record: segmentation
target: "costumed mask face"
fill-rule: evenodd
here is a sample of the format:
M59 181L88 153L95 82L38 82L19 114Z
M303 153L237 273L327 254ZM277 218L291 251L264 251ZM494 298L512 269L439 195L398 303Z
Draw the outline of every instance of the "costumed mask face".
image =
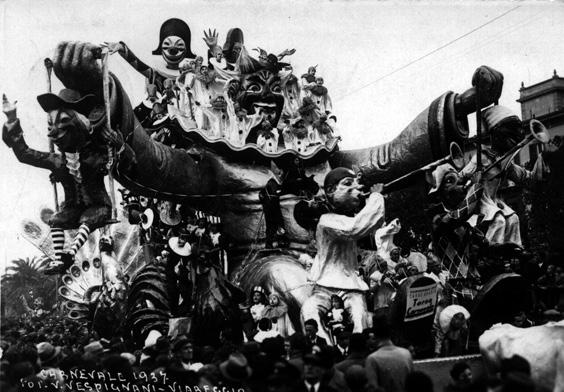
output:
M257 304L262 302L262 294L259 292L254 292L252 298L254 304Z
M400 250L397 248L390 250L390 258L395 262L397 262L399 260L400 256Z
M278 296L274 295L271 295L269 298L269 304L272 306L277 306L279 304L279 300Z
M363 187L358 181L357 177L345 177L339 181L333 192L327 195L336 210L336 212L350 215L359 211L364 205L364 198L361 191Z
M91 126L89 120L83 115L73 110L62 108L54 110L48 112L48 136L59 149L64 152L76 152L86 143L89 136Z
M186 44L183 39L177 36L168 36L163 40L162 47L162 54L163 58L167 64L167 67L174 69L177 69L180 62L185 57L186 53Z
M439 194L441 199L447 208L453 209L457 207L464 199L466 195L466 188L462 178L457 172L453 170L447 173L444 177L439 190Z
M281 115L284 104L284 98L282 91L280 78L278 75L266 70L263 70L244 76L239 90L235 98L240 108L245 109L249 114L262 113L269 120L271 124L277 124Z

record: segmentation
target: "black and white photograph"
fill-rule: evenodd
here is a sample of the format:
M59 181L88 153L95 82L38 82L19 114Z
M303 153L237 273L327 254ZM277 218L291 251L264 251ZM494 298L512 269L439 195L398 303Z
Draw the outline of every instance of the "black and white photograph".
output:
M0 92L2 96L0 168L0 391L13 392L564 392L564 27L564 1L406 0L277 0L167 0L0 0Z

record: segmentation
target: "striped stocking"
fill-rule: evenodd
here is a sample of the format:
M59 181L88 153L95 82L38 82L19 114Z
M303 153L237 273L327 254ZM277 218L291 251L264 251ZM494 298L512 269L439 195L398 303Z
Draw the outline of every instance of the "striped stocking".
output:
M61 261L61 254L63 251L65 239L64 230L60 228L51 228L50 234L51 236L54 253L55 257L54 260L59 261Z
M90 231L89 227L85 224L81 224L75 237L72 245L70 251L71 254L76 255L77 252L82 246L86 241L90 233Z

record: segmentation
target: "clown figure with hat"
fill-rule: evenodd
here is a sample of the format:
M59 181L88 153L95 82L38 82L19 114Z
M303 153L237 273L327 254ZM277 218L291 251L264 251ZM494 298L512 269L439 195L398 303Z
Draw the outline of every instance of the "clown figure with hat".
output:
M64 89L57 95L50 93L39 95L37 99L43 110L48 113L48 136L61 153L41 152L30 148L25 141L19 119L17 117L15 104L8 101L7 97L3 95L3 111L8 118L3 127L2 137L5 144L12 148L18 160L24 163L51 171L51 180L62 184L66 198L60 209L49 221L54 252L52 260L45 272L49 274L63 273L74 261L74 256L86 241L91 232L110 223L112 206L110 198L105 188L104 178L108 173L108 143L119 149L118 154L127 149L118 133L111 135L107 130L94 128L88 116L93 111L95 104L95 95L82 95L76 90ZM70 249L63 253L65 239L64 230L78 229Z
M196 57L191 50L191 32L187 23L182 20L176 18L172 18L165 21L161 26L159 36L159 43L157 48L152 52L153 56L162 56L163 64L159 64L154 67L149 66L139 59L129 48L124 42L110 43L106 43L106 45L112 53L116 52L136 70L146 78L147 83L154 84L159 92L164 93L164 81L167 79L174 79L180 75L179 68L179 64L186 58L192 59Z
M384 220L384 199L380 193L382 184L372 185L369 195L366 199L359 179L352 170L340 166L330 171L324 179L324 189L331 211L320 216L316 231L316 241L318 245L318 251L307 279L314 284L311 296L304 303L301 310L303 320L313 319L321 326L321 315L326 313L331 307L331 297L338 294L343 300L345 310L350 314L354 332L360 332L370 324L366 321L367 309L365 295L369 288L358 273L359 268L357 259L358 251L357 240L377 229ZM329 336L324 328L318 333L329 342Z
M532 187L544 178L546 169L540 153L531 172L513 162L513 160L518 151L499 162L493 169L483 173L480 179L483 183L484 190L479 202L478 213L471 216L468 221L473 227L481 227L485 233L486 239L493 244L513 243L522 247L519 223L519 218L514 210L499 197L498 190L510 181L519 186ZM483 146L481 159L483 167L488 167L518 144L523 138L522 132L523 126L521 120L506 107L496 105L482 111L482 117L485 128L491 138L491 147ZM462 175L466 178L472 177L477 170L477 158L475 155L462 171Z

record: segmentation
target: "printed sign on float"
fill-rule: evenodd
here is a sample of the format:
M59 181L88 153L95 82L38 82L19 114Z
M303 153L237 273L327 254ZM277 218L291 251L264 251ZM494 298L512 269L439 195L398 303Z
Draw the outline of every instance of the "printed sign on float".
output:
M405 312L404 322L408 322L430 316L434 314L437 298L437 283L432 284L420 287L409 287L407 290L406 313Z

